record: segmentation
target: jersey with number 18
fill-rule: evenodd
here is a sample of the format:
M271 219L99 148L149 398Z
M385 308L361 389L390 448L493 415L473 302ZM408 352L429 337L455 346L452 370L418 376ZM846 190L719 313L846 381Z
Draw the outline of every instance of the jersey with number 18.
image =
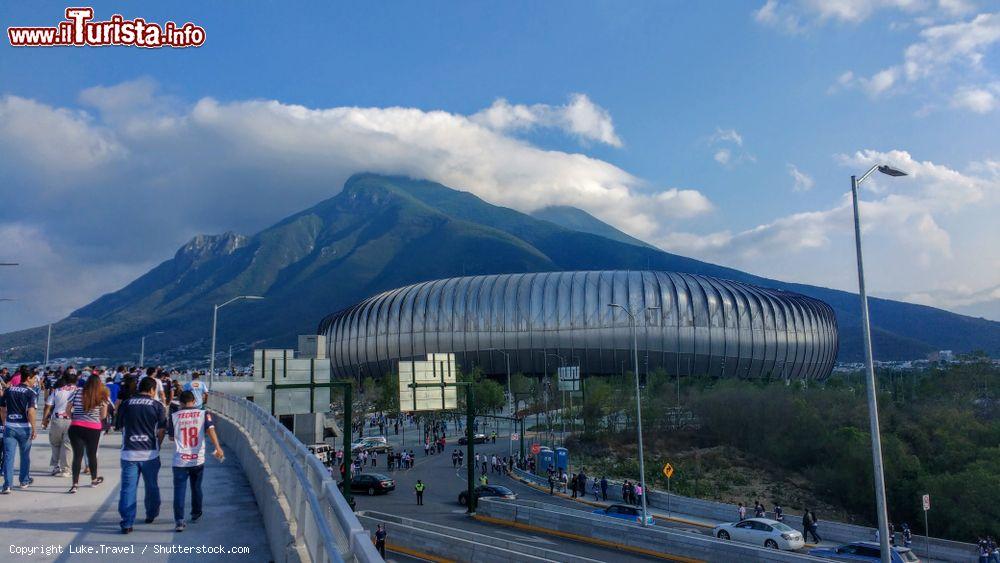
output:
M207 429L215 426L210 413L197 408L186 408L175 412L172 416L170 434L175 441L175 451L173 463L173 467L194 467L205 463L206 455L205 441Z

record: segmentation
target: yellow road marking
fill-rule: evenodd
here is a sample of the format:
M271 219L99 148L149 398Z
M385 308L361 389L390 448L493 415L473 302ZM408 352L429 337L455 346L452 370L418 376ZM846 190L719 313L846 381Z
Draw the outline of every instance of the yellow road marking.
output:
M385 548L389 551L395 552L436 563L457 563L457 561L420 552L412 549L387 542Z
M472 517L483 522L496 524L533 532L547 534L610 548L618 549L671 561L676 561L684 563L706 563L703 560L659 552L652 550L584 536L568 532L553 530L477 514Z

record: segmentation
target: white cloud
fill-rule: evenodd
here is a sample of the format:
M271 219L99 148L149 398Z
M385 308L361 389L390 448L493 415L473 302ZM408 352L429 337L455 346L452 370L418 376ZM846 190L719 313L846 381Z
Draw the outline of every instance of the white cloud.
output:
M505 99L498 99L490 107L471 116L472 121L501 132L532 129L538 127L547 127L561 129L585 141L595 141L621 148L623 143L615 132L611 116L605 109L595 104L585 94L572 94L568 104L559 106L543 104L525 105L520 104L512 105Z
M557 126L583 138L619 145L608 114L579 95L558 108L499 104L473 115L397 107L383 108L338 107L317 109L265 100L221 102L207 97L189 105L163 99L145 81L85 90L79 98L96 109L92 112L52 106L12 95L0 97L0 222L9 228L0 232L0 248L26 248L22 264L42 262L52 276L32 275L25 280L38 286L38 294L17 288L23 295L59 294L59 298L36 300L33 310L0 316L0 332L58 318L147 268L151 260L165 259L195 233L233 231L249 233L336 194L349 174L366 171L422 177L472 192L493 203L528 212L549 205L574 205L639 237L651 238L672 222L710 213L713 204L697 189L654 186L609 163L583 154L544 149L510 133L528 127Z
M716 132L710 137L711 142L728 142L733 143L739 146L743 146L743 137L734 129L722 129L717 127Z
M959 14L961 0L943 1L941 6L935 6L927 0L767 0L764 5L753 12L754 20L758 23L790 33L801 33L812 27L819 26L827 22L834 22L842 24L858 24L868 19L878 11L895 11L907 15L922 13L935 15L939 12L950 14Z
M753 15L756 22L763 25L779 29L788 33L794 34L803 31L803 29L798 16L785 5L776 0L768 0L760 8L754 11Z
M787 168L790 175L793 179L793 190L798 192L811 190L814 186L815 183L813 178L799 170L794 164L788 164Z
M997 106L997 98L995 94L989 90L978 88L962 88L955 92L951 102L953 107L965 109L978 113L984 114L993 111Z
M908 152L863 150L851 155L837 155L836 161L853 171L862 171L876 163L888 163L909 173L905 178L872 177L863 186L860 209L868 261L879 264L868 275L876 291L909 287L919 288L968 282L1000 284L1000 248L982 241L1000 240L1000 225L994 220L1000 201L1000 163L992 161L971 164L966 173L929 161L917 161ZM767 276L854 290L852 205L849 192L844 191L836 203L824 209L795 213L740 231L725 230L703 234L680 231L671 232L652 241L666 250L724 264Z
M869 78L858 79L866 91L872 98L880 96L900 87L902 83L911 84L921 81L936 79L940 80L964 71L985 72L983 61L989 49L1000 41L1000 13L982 13L969 20L936 25L929 24L919 32L920 39L907 47L904 52L903 61L899 64L880 70ZM968 87L955 93L952 106L969 108L973 106L980 108L989 103L986 99L987 90Z
M728 167L745 162L756 162L756 157L742 149L744 142L742 135L734 129L724 129L717 127L715 132L709 137L707 141L710 146L714 146L713 159L722 166ZM721 147L718 145L725 145Z

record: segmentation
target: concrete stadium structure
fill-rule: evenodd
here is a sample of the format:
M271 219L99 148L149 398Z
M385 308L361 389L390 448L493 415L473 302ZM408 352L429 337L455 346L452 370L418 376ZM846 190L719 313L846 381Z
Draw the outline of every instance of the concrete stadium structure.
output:
M585 375L616 374L632 366L632 333L629 315L609 304L622 304L637 313L640 372L662 369L685 376L803 379L824 379L830 374L838 351L837 323L833 309L824 302L799 294L699 275L656 271L585 271L471 276L435 280L386 291L324 318L318 329L325 336L334 377L379 376L392 372L397 360L419 358L430 352L454 352L462 370L478 367L490 374L506 374L508 353L511 371L529 374L551 373L558 364L577 365Z

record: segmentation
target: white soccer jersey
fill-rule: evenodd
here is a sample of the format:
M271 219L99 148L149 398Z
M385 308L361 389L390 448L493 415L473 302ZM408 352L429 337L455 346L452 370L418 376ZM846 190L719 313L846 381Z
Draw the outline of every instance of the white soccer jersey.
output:
M205 445L207 429L215 426L210 413L197 408L187 408L177 411L172 415L170 433L175 442L174 467L194 467L205 463L206 455Z

